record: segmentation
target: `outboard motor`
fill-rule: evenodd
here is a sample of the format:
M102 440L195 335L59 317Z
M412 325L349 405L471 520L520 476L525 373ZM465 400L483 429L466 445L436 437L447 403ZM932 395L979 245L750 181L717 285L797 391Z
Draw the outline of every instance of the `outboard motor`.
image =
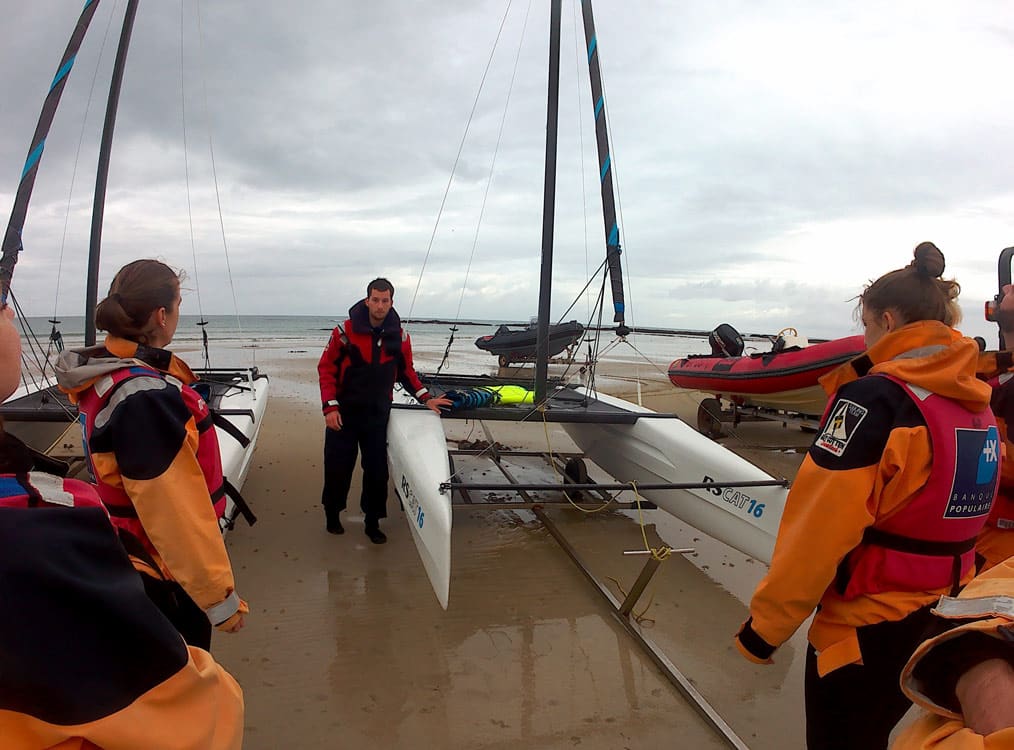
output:
M723 322L709 334L708 339L713 356L737 357L742 355L744 350L743 338L735 328L729 324Z

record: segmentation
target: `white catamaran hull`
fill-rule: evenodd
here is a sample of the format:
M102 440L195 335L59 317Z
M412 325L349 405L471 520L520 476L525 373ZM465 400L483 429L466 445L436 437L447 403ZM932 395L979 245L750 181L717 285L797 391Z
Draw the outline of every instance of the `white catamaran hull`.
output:
M224 476L237 490L241 490L250 470L268 400L269 380L265 375L257 376L255 370L238 370L237 387L231 388L220 398L217 408L230 423L250 441L245 447L225 430L216 427ZM236 517L236 507L230 496L226 504L226 518Z
M662 483L770 481L774 477L727 449L702 435L681 420L648 418L629 424L563 423L565 430L587 457L620 482ZM644 490L641 496L708 535L764 563L769 564L788 489L776 486L734 489L694 490ZM631 411L650 413L648 409L596 392L595 398Z
M399 408L395 406L392 411L388 427L388 457L391 480L401 501L407 521L427 574L441 606L446 609L448 605L451 557L451 538L452 516L450 491L441 492L440 485L448 481L451 473L445 435L441 419L428 408ZM404 398L407 403L416 402L405 394Z

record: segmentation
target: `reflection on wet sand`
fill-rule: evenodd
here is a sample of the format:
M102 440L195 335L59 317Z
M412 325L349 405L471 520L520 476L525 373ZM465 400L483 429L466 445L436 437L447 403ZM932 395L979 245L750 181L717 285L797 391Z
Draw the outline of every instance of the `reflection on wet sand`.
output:
M372 546L362 532L362 516L354 506L345 515L346 535L326 535L318 500L322 427L317 403L302 396L306 375L281 369L272 386L290 379L295 387L276 389L245 491L261 521L228 537L241 591L253 608L247 629L237 636L216 636L215 653L243 685L247 704L247 748L307 747L388 748L412 747L515 748L725 747L623 630L542 526L527 512L466 510L456 512L450 608L441 610L424 574L394 494L389 502L388 545ZM759 579L763 569L721 545L692 543L694 532L648 512L649 538L656 545L655 521L669 544L699 547L697 558L672 558L661 567L636 609L655 622L648 633L753 749L802 747L800 668L794 663L799 641L786 644L773 668L755 668L735 653L730 637L747 612L743 602L715 580L730 573L744 580ZM644 561L621 552L642 547L641 530L629 511L585 515L564 507L549 511L598 580L629 588Z

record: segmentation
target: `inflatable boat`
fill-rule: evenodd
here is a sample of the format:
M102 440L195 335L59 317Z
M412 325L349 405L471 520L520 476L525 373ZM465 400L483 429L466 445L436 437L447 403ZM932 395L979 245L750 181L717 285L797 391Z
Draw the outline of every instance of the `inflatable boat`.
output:
M865 351L864 336L858 335L812 344L793 329L786 329L775 338L771 351L745 355L742 337L731 325L723 324L709 334L712 354L694 355L672 361L668 372L670 380L675 386L707 393L739 404L812 415L821 415L827 403L827 397L817 381L821 376Z
M535 361L537 338L537 323L534 321L526 327L514 330L507 325L500 325L494 334L478 337L475 342L476 347L497 356L501 367L506 367L514 362ZM578 344L584 332L584 325L575 320L563 323L549 325L549 357L556 356L565 350L572 351L574 346Z

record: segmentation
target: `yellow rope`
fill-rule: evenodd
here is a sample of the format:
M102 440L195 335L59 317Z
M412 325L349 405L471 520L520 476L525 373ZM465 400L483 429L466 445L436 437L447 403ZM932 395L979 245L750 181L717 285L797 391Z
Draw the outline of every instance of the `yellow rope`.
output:
M546 409L544 404L540 404L537 408L541 413L542 411L544 431L546 439L547 449L550 459L549 463L560 480L561 484L565 484L565 478L558 470L555 463L548 427L548 421L545 416ZM578 510L585 513L591 514L599 512L605 509L613 502L613 498L611 497L598 507L591 509L583 508L574 501L566 490L561 490L563 495L572 506Z
M657 621L644 615L652 605L654 598L654 591L647 603L640 613L635 612L631 612L631 617L640 625L645 625L647 624L654 625ZM620 582L615 578L611 576L606 576L607 580L613 582L620 593L623 600L627 598L628 594L624 589Z
M630 481L635 497L638 514L638 520L641 532L645 550L651 554L652 558L660 562L666 560L674 551L672 547L665 545L658 548L651 547L647 539L641 503L641 498L637 489L637 485L636 481Z

